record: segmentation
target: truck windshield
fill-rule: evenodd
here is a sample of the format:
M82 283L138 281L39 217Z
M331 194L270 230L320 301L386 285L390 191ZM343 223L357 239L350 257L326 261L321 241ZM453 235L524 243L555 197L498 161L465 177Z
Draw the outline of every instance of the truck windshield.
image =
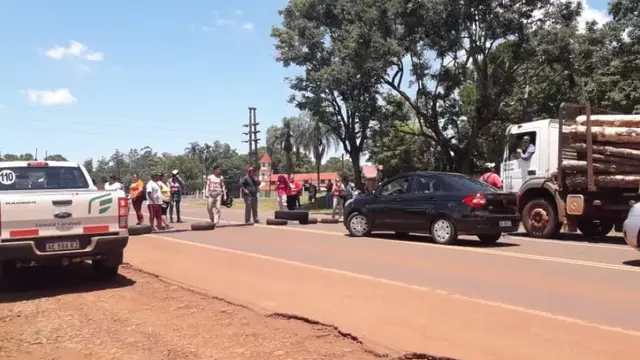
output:
M47 167L0 167L0 191L21 190L36 190L59 189L88 189L89 185L80 167Z

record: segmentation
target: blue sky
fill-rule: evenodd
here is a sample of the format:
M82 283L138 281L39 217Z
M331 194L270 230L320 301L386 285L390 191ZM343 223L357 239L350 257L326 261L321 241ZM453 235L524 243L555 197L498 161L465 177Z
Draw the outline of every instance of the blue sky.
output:
M149 145L158 152L181 152L192 141L209 142L221 140L246 153L242 124L248 121L248 106L257 106L257 117L264 135L267 126L279 122L282 117L296 114L297 110L286 101L290 91L283 78L293 73L276 63L273 42L269 35L271 27L280 23L277 11L285 6L287 0L185 1L114 0L101 2L81 0L0 0L0 90L0 128L2 132L0 153L41 152L60 153L75 161L108 156L117 148L124 151ZM597 18L603 15L596 10L607 8L604 0L589 0L585 17Z

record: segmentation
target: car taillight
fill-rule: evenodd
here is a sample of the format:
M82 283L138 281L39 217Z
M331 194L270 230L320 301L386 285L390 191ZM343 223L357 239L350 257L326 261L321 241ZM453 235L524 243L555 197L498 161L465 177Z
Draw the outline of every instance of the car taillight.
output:
M128 207L129 203L127 198L121 197L122 198L118 198L118 208L119 228L122 229L127 229L128 227L128 219L129 211Z
M475 195L464 197L462 201L470 207L476 209L481 209L485 207L486 203L486 197L482 194L478 194L476 195Z

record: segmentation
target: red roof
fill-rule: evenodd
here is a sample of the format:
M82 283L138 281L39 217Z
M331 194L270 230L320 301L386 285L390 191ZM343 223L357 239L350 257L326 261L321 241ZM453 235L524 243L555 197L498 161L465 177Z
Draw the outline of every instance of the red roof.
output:
M266 153L264 153L264 154L260 160L260 163L271 163L272 161L271 157Z

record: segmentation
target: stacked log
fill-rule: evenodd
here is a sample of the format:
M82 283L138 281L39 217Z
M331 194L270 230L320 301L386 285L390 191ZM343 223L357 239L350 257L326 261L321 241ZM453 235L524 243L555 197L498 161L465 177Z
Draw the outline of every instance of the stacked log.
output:
M625 188L638 190L640 183L640 115L592 115L590 119L592 136L592 157L595 185L599 188ZM586 116L579 116L573 126L564 126L563 131L565 135L567 147L576 151L578 160L564 160L561 167L567 175L565 179L568 186L575 189L584 189L588 187L587 173Z

